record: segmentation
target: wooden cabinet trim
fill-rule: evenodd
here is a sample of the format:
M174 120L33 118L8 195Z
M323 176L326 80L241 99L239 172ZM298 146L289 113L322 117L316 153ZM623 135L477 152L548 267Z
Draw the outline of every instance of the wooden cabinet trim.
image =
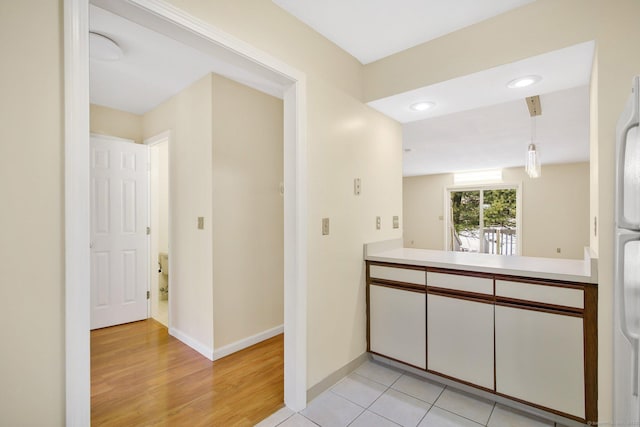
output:
M533 407L567 418L583 423L587 421L586 420L577 416L560 411L527 401L508 395L498 392L494 392L495 395L520 403Z
M583 316L582 310L561 306L556 306L536 303L535 305L528 301L523 301L500 297L496 297L495 305L532 311L542 312L559 315L582 318Z
M584 310L579 308L538 302L534 302L529 300L522 300L508 297L496 296L496 304L526 309L540 309L537 311L547 311L562 314L570 314L583 316Z
M598 422L598 380L598 337L597 333L598 325L597 315L598 295L598 288L594 286L590 286L585 289L585 309L583 326L584 330L584 355L585 385L585 411L586 421L594 425Z
M519 276L513 276L501 274L495 274L494 276L495 280L509 281L523 283L528 283L538 285L557 287L569 288L576 289L583 289L589 286L597 286L597 285L588 283L576 282L572 282L559 280L549 279L542 279Z
M491 389L466 381L447 375L431 369L426 369L425 371L431 374L436 375L449 380L477 389L493 394L497 394L494 389Z
M447 288L427 287L427 294L431 295L435 295L452 298L472 301L475 302L490 304L495 304L495 298L491 295L479 293L475 293L464 291L452 290Z
M425 286L401 282L390 281L382 279L372 278L369 283L369 285L373 285L392 288L396 289L409 291L411 292L424 293L427 291Z
M407 264L390 263L375 261L366 261L368 265L374 265L384 267L398 268L415 270L422 271L426 271L426 267Z
M431 267L426 267L426 271L428 272L446 274L461 276L466 276L482 278L491 279L495 278L493 273L476 272L465 270L460 270L450 269Z

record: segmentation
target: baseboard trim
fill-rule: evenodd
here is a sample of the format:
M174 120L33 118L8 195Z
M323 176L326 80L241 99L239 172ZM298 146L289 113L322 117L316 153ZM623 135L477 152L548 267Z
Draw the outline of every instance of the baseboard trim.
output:
M236 352L283 333L284 331L284 325L281 325L262 332L227 345L214 350L212 356L212 360L217 360Z
M344 366L335 371L319 382L307 390L307 403L311 401L322 393L330 388L343 378L345 377L355 370L363 363L371 358L367 352L365 352L360 355Z
M213 349L205 345L181 331L173 327L169 329L169 334L182 342L204 356L205 357L213 362Z

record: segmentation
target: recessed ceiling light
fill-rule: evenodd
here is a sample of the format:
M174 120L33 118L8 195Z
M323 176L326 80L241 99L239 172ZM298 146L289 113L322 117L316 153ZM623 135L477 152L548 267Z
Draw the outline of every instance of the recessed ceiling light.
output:
M422 101L412 104L410 107L411 110L419 112L425 111L431 108L435 107L436 104L434 102L426 101Z
M124 53L115 41L101 34L93 32L89 32L90 52L90 58L107 61L115 61L120 59Z
M541 76L534 75L530 75L511 80L507 85L508 88L522 88L530 86L542 80Z

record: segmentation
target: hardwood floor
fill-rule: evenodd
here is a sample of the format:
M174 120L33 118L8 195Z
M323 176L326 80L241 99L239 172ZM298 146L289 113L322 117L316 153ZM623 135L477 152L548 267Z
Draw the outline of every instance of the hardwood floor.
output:
M222 359L212 362L168 334L167 328L150 318L144 321L91 331L91 414L92 426L252 426L283 406L284 369L283 352L283 334L275 337Z

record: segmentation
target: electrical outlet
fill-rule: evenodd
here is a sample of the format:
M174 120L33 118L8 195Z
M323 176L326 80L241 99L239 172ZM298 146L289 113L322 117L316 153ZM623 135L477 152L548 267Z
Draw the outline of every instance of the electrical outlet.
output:
M556 251L558 254L561 253L561 248L557 247L559 248L556 248Z
M329 235L330 229L330 225L329 218L322 218L322 235Z
M379 230L381 229L381 218L380 216L376 216L376 229Z
M360 178L355 178L354 181L354 195L360 195L361 193L361 182Z
M201 230L204 229L204 217L198 217L197 220L197 228Z
M398 229L399 227L399 217L397 216L393 216L393 227L394 229Z

